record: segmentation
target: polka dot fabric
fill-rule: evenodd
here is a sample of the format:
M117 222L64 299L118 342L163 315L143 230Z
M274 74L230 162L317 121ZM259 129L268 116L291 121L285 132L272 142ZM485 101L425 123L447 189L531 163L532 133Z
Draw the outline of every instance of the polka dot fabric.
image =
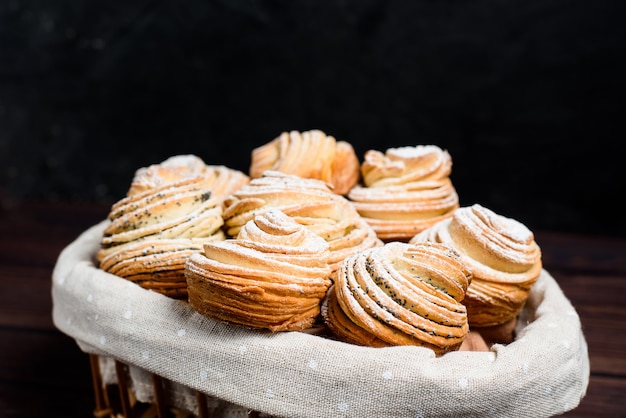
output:
M75 339L82 351L118 359L136 369L155 373L184 387L199 390L216 399L273 416L296 417L344 417L361 416L416 417L522 416L545 417L558 415L576 407L586 392L589 379L589 361L586 343L577 312L548 272L542 271L521 314L516 340L507 346L495 344L489 352L450 352L438 358L427 348L406 346L383 348L360 347L302 332L275 333L224 324L199 315L185 301L169 298L97 269L93 261L106 220L83 233L61 253L54 271L52 287L54 323L62 332Z

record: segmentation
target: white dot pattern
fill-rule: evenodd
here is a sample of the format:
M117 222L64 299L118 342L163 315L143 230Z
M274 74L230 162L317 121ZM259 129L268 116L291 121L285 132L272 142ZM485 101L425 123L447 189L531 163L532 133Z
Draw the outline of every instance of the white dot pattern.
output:
M92 293L85 289L76 300L85 307L86 314L76 315L69 311L65 311L64 323L78 330L88 327L93 333L88 341L99 343L102 351L114 352L129 343L114 333L108 334L112 324L122 324L123 331L144 325L149 318L140 307L125 299L113 308L108 295L100 292ZM557 311L543 307L537 319L526 322L534 327L526 329L521 333L527 337L520 337L507 347L497 348L483 356L485 361L499 362L488 366L500 367L500 363L508 361L510 352L516 348L530 350L537 340L533 333L535 329L550 329L548 340L560 353L577 354L581 339L566 333L569 328L579 327L580 323L577 312L573 309ZM541 398L550 400L556 409L562 408L566 412L577 405L577 399L567 400L561 390L563 383L554 379L550 381L537 382L534 390L543 391ZM189 336L197 338L199 334L194 321L182 315L180 321L173 321L172 326L162 330L163 338L181 346L186 344ZM332 377L327 368L333 369L333 362L329 358L310 350L307 356L298 357L299 375L316 376L327 373ZM248 363L243 356L252 357L265 355L266 350L254 340L243 338L233 345L228 345L230 359L239 355L241 364ZM351 393L343 393L329 407L334 409L334 415L359 416L361 409L360 401ZM541 377L542 358L517 358L514 367L522 381ZM396 368L389 364L377 370L370 380L382 381L385 388L394 389L397 380L403 380L411 371ZM468 389L480 389L483 380L475 378L471 371L465 370L464 375L445 382L454 393L465 392L468 396L474 394ZM161 362L162 352L149 341L147 345L134 347L133 358L140 357L142 366L152 366L154 362ZM254 392L269 399L289 399L289 389L269 381L265 386L254 386ZM211 368L205 364L193 369L192 379L198 382L208 382ZM420 403L410 406L415 418L423 418L427 416ZM74 277L70 275L58 279L55 284L69 284L59 291L67 292ZM578 357L568 356L567 370L581 367ZM496 415L498 410L482 408L484 415ZM393 374L399 370L401 379ZM311 353L317 357L310 358Z

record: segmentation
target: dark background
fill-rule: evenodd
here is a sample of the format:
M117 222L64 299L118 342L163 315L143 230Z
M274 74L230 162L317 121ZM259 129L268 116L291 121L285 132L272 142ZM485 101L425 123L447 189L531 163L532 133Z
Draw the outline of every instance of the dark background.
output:
M178 154L196 154L209 164L222 164L247 172L252 148L272 140L283 131L317 129L352 143L361 159L365 150L432 143L448 150L453 158L452 178L463 205L480 203L503 215L513 217L531 228L626 236L626 215L621 203L626 186L625 153L621 144L626 135L626 1L499 0L435 1L416 0L396 1L365 0L343 1L168 0L135 2L3 0L0 4L0 197L3 208L29 198L112 203L124 196L135 170Z

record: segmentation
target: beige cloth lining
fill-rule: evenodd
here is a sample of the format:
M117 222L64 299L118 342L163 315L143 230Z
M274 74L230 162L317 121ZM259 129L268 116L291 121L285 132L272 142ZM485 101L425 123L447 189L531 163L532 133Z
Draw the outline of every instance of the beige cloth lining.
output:
M214 321L195 312L187 302L166 297L96 268L94 262L106 220L88 229L60 253L53 275L52 289L54 325L74 339L83 351L119 360L140 370L155 373L182 386L201 391L217 401L279 417L434 417L519 416L546 417L561 414L576 407L586 393L590 373L587 346L577 313L552 276L544 270L532 290L520 318L517 339L509 345L494 345L490 352L452 352L437 358L431 350L420 347L369 348L356 346L303 332L274 333L243 328Z

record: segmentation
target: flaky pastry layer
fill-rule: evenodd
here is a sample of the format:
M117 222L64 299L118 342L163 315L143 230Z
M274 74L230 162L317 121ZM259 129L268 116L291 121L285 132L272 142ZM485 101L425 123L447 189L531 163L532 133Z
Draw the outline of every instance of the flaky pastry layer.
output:
M197 177L202 177L206 186L210 189L214 197L226 196L249 182L249 177L243 172L221 165L208 165L200 158L194 155L177 155L169 158L160 163L138 169L135 173L126 196L133 196L169 184Z
M185 267L190 302L196 311L208 317L230 323L257 328L265 328L272 331L303 330L311 327L319 315L321 302L331 284L331 269L328 264L329 250L327 242L277 209L268 209L244 225L237 238L205 244L204 252L191 255Z
M392 242L379 247L363 251L345 259L339 269L336 279L322 308L322 315L327 326L338 339L355 344L370 346L416 345L431 348L438 354L458 349L469 331L466 308L461 302L471 279L471 273L462 263L458 253L446 245L435 243L412 244L397 242Z
M217 240L224 240L225 236L221 228L223 224L221 200L212 196L211 190L202 177L193 177L161 185L127 197L115 203L110 210L108 217L111 222L104 231L101 241L101 247L96 256L99 266L103 270L132 281L143 287L177 298L187 298L186 283L183 270L186 260L191 254L202 250L204 243Z
M514 219L502 216L478 204L457 209L451 219L445 220L418 234L409 241L413 243L428 241L448 244L457 250L473 274L473 279L464 302L468 309L470 324L476 327L484 327L502 324L514 319L524 306L531 288L538 278L542 268L541 251L531 231L525 226Z
M265 171L270 170L296 175L301 177L317 179L325 182L330 185L334 193L344 195L358 182L360 163L351 144L345 141L338 141L333 137L320 130L313 130L301 132L293 130L288 132L282 132L280 136L252 151L249 173L251 178L261 177Z
M390 148L385 154L371 149L365 155L365 159L361 167L363 182L351 189L347 196L359 213L375 230L379 238L385 241L407 241L419 232L450 216L459 205L458 196L449 177L452 164L450 154L433 145L421 146L412 147Z
M242 227L257 215L271 208L278 209L328 242L331 253L329 262L334 271L346 255L359 250L382 245L375 232L363 219L347 199L332 192L325 183L319 180L307 178L275 171L266 171L262 177L252 179L250 183L235 192L225 200L223 216L227 236L233 237L237 235Z

